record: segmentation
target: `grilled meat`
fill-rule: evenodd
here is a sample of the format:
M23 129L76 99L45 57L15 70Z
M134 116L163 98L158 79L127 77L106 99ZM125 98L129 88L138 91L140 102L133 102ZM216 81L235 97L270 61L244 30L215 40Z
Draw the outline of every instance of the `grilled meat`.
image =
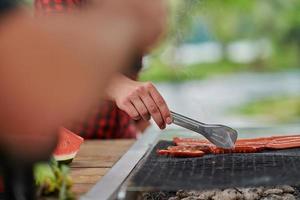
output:
M200 157L206 154L214 154L237 153L257 153L267 149L271 150L274 149L283 149L300 147L300 135L292 135L290 136L279 136L259 138L249 139L243 139L237 140L234 148L230 149L225 149L217 147L208 141L207 140L190 138L180 138L176 137L172 140L176 146L170 146L165 150L159 150L156 152L160 155L168 155L178 157Z

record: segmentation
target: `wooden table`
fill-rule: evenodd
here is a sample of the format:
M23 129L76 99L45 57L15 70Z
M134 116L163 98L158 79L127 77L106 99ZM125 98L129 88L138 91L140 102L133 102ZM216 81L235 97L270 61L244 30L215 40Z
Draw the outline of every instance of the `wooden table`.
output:
M86 140L82 146L79 152L73 161L71 165L71 175L74 183L73 188L74 193L79 196L85 193L90 190L92 186L102 178L112 167L130 147L136 140L121 140Z

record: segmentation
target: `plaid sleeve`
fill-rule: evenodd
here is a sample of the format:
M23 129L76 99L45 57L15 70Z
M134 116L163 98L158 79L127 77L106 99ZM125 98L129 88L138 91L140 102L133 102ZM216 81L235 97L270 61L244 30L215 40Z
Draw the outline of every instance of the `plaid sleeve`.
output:
M102 104L100 108L96 110L89 118L82 123L78 123L71 129L82 136L86 139L106 139L129 138L136 138L137 134L137 130L133 121L128 114L121 110L112 102L107 101Z

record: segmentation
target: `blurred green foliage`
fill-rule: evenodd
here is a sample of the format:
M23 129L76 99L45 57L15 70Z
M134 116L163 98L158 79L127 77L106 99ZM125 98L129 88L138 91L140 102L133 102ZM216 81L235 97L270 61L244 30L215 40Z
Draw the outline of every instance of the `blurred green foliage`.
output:
M201 79L209 75L220 74L224 72L237 72L241 70L262 71L286 70L292 68L300 69L300 0L183 0L170 0L170 19L166 39L150 57L149 68L141 74L141 79L159 81L195 79ZM195 26L200 24L208 29L212 40L217 41L225 47L228 43L240 40L256 40L264 38L271 42L272 52L271 56L267 58L259 58L251 63L242 66L238 64L228 62L225 55L224 59L214 64L202 64L190 66L186 66L183 69L172 61L168 62L158 61L162 52L168 48L174 49L191 38L195 37ZM190 78L185 76L187 70L191 74ZM229 69L223 69L226 65Z
M296 96L292 97L276 97L264 99L252 102L249 103L241 107L237 110L237 112L244 115L262 119L266 121L275 122L286 123L299 122L300 120L300 96Z
M71 190L72 184L72 180L70 174L70 170L69 166L62 164L57 163L53 158L49 163L39 163L35 165L34 172L35 180L37 188L37 194L39 198L48 197L51 199L51 197L55 199L62 200L71 200L75 199L74 195Z
M163 63L158 59L153 59L151 65L152 65L150 69L143 73L141 73L140 80L150 80L156 82L169 81L173 82L177 82L195 79L202 79L210 77L216 75L226 74L243 71L247 71L246 65L238 64L234 63L225 61L220 63L200 64L196 64L185 67L180 67L176 68L172 67L169 67Z

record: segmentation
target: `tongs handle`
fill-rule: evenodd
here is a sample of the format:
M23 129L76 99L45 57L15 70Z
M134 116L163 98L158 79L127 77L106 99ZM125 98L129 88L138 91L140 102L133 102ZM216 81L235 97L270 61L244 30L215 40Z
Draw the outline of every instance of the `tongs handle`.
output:
M188 129L193 131L198 132L203 128L204 128L205 124L189 118L179 114L172 111L171 112L173 123L177 125ZM205 134L204 131L203 134Z

